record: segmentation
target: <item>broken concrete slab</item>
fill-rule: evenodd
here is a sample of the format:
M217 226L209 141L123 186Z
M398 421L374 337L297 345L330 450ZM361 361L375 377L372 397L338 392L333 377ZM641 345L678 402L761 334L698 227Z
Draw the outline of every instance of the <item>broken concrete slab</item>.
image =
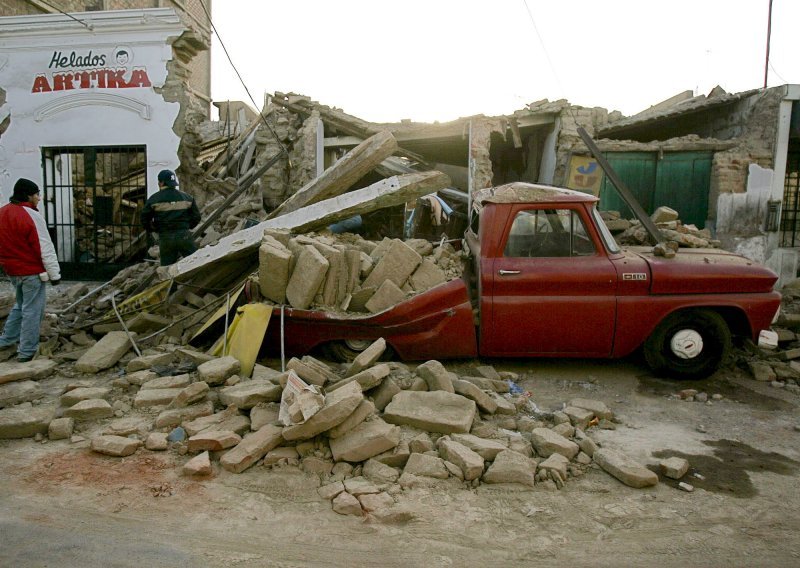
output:
M25 380L0 385L0 408L12 406L25 402L33 401L43 397L45 393L37 383L33 381Z
M558 453L571 460L575 457L580 450L578 445L574 442L547 428L534 428L531 433L531 443L537 454L543 457L548 457L553 453Z
M69 417L61 417L63 418L58 418L51 421L48 427L48 437L51 441L63 439L69 439L72 435L74 430L75 420Z
M362 470L362 475L371 481L378 484L389 483L395 483L400 475L396 469L373 459L369 459L364 464Z
M125 457L134 454L143 443L139 440L120 436L110 435L103 435L91 439L91 449L98 453L115 457Z
M292 264L293 256L289 249L269 235L264 235L259 251L259 268L258 272L259 286L262 295L276 304L284 304L286 300L286 292L290 276L290 265Z
M156 406L165 406L170 404L182 391L182 389L176 388L171 388L167 389L156 389L140 390L136 395L133 406L138 409Z
M183 465L182 470L183 475L192 476L200 476L209 475L213 472L209 452L205 451L191 459Z
M461 380L453 380L452 385L456 393L474 401L480 410L487 414L493 414L497 411L498 405L492 397L470 382Z
M74 367L76 371L87 373L95 373L113 366L131 349L131 343L127 333L123 331L112 331L107 334L94 345L76 362ZM135 340L136 334L131 332L131 335Z
M61 405L65 407L70 407L84 400L95 399L105 399L111 394L111 389L106 387L80 387L68 391L61 395L60 400Z
M462 396L443 391L422 392L412 391L404 391L397 393L384 411L384 420L390 423L400 425L409 425L425 431L447 434L469 432L476 413L476 406L474 402Z
M192 421L213 414L213 403L209 401L202 402L204 403L191 405L183 408L173 408L162 411L157 417L154 424L156 428L161 428L174 427L180 425L185 421Z
M690 465L686 459L678 457L672 457L663 460L658 464L663 475L671 479L680 480L687 472Z
M613 419L614 415L613 413L604 402L592 399L580 398L576 398L569 401L568 407L575 407L585 409L591 411L599 419L605 419L609 420Z
M478 454L486 461L493 461L499 453L508 449L507 445L498 440L486 439L470 434L460 434L456 433L449 436L453 441L462 444Z
M618 451L607 448L601 448L594 452L593 459L602 469L626 485L636 488L640 488L658 485L658 478L657 474L623 453Z
M238 445L243 438L233 431L213 430L206 430L189 438L187 444L189 452L214 451L220 451Z
M148 381L141 385L141 390L160 389L182 389L190 385L192 381L190 374L182 374L180 375L168 376L155 378Z
M336 426L344 421L359 405L363 399L361 388L357 382L352 382L326 395L325 404L320 411L303 423L284 427L283 436L287 441L302 440L311 438Z
M332 500L332 505L333 511L341 515L362 516L363 514L360 503L356 497L346 492L342 492Z
M238 445L226 453L220 460L221 466L228 471L235 473L240 473L254 464L263 457L271 450L275 448L283 442L282 431L280 427L272 425L266 425L259 430L246 435Z
M201 401L206 397L210 389L207 383L203 381L192 383L192 384L182 389L180 393L176 396L170 404L170 408L183 408Z
M388 424L382 420L377 419L363 422L342 436L337 438L330 439L330 447L335 461L361 462L397 446L400 440L400 428Z
M260 403L280 401L283 389L278 385L264 381L244 381L236 385L219 390L219 398L221 403L225 405L234 405L242 409L249 409Z
M88 399L78 402L64 411L64 415L73 418L78 421L85 421L96 420L106 418L113 416L113 408L105 399Z
M31 361L22 363L17 361L0 363L0 384L21 380L32 380L44 378L51 375L55 370L58 363L52 360L44 358L39 358Z
M571 424L576 428L583 430L585 430L596 414L593 411L583 408L572 406L567 406L563 411L570 419Z
M470 481L479 477L483 474L484 466L484 459L478 454L466 446L454 441L450 439L441 438L437 444L440 456L444 459L458 466L463 474L465 480Z
M415 369L415 373L424 379L428 386L428 391L444 391L450 393L455 392L452 382L451 373L447 371L443 365L438 361L434 360L430 360L420 365Z
M185 421L182 425L188 435L192 436L206 429L217 430L230 430L236 432L240 435L250 429L250 421L248 417L241 414L236 407L229 407L219 413L213 413L213 409L207 414ZM204 404L212 404L208 402Z
M505 450L497 454L493 462L482 477L482 481L489 484L508 483L515 483L531 487L535 485L535 478L536 462L520 453L512 450Z
M362 284L363 287L376 287L380 290L383 283L388 280L394 283L399 289L414 272L422 261L422 257L415 251L401 240L395 239L389 248L375 266L369 275Z
M48 406L33 407L27 404L0 410L0 439L12 439L32 437L38 434L47 434L49 424L55 417L55 408Z
M338 438L345 434L360 424L368 417L375 413L375 406L372 401L364 399L354 411L342 422L338 425L328 430L327 434L329 438Z
M379 386L370 391L369 395L372 399L375 406L379 411L383 411L392 400L401 390L394 379L391 377L386 377Z
M446 275L442 269L438 267L434 261L429 258L425 258L419 265L409 278L409 283L415 292L422 292L434 287L447 281Z
M224 356L206 362L199 365L197 369L198 374L201 380L206 382L210 386L222 385L230 377L240 372L241 366L239 360L231 356Z
M386 348L386 342L384 338L379 338L371 344L363 351L357 355L349 366L345 374L345 378L351 377L369 368L377 362L384 353Z
M202 271L209 270L211 265L221 260L235 260L247 257L256 257L265 229L274 228L284 228L300 233L312 230L353 216L405 203L448 186L450 181L448 177L440 172L420 172L384 179L366 188L357 190L313 204L288 214L264 222L221 239L216 245L206 247L168 267L163 274L164 278L175 278L185 281L191 276Z
M390 280L385 280L365 304L365 308L372 313L378 313L394 306L400 303L406 299L406 293Z
M366 369L349 377L330 385L327 390L330 392L339 388L352 381L358 382L361 387L362 391L366 391L378 386L383 382L384 378L390 374L391 370L387 364L379 364Z
M406 463L403 473L415 476L435 478L436 479L448 479L449 473L444 463L444 460L436 456L417 453L410 455Z
M313 302L318 290L324 281L330 264L324 256L312 246L306 245L300 253L295 267L289 280L286 294L289 304L293 307L299 309L307 309Z

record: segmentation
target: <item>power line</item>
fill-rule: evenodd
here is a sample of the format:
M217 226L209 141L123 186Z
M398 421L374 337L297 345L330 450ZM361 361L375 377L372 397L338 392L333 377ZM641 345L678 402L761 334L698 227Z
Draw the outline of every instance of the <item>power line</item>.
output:
M213 22L210 14L205 5L204 0L200 0L200 4L208 19L214 33L217 37L224 52L230 64L252 103L255 108L260 108L255 101L239 72L232 60L226 47ZM283 153L288 156L288 151L272 127L267 121L262 112L259 109L259 115L262 121L270 131L279 145Z
M52 9L57 11L71 19L79 23L84 26L91 31L93 31L93 27L92 25L81 20L77 18L44 0L40 0L40 2L46 5Z

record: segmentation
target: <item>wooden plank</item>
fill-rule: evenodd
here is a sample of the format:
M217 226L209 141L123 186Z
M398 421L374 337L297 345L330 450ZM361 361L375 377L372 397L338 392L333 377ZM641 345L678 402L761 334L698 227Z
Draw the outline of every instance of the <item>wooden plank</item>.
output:
M285 215L266 221L223 238L215 245L206 247L168 267L161 267L158 274L162 279L179 278L181 283L188 283L192 276L216 272L219 262L240 259L251 260L257 264L258 250L265 228L283 228L298 232L308 231L324 227L343 219L408 202L448 186L451 180L444 174L436 171L402 175L382 180L373 185L313 204Z
M269 215L267 219L272 219L300 208L335 196L345 192L356 182L377 166L397 149L397 144L392 134L387 131L382 131L364 141L341 158L319 176L308 183L286 200Z

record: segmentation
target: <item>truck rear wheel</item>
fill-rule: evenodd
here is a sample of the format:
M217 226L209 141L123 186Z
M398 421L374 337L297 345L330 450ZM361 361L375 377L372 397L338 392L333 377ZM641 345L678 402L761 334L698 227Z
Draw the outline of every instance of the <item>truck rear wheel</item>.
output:
M679 312L672 314L663 320L644 344L645 359L655 374L680 379L697 379L706 378L717 370L728 358L731 347L731 333L724 319L718 314L710 310L699 309Z
M335 341L325 344L323 351L327 357L335 361L349 363L353 361L357 356L371 345L375 341L370 339L349 339L345 340ZM388 344L380 360L389 360L393 354L391 347Z

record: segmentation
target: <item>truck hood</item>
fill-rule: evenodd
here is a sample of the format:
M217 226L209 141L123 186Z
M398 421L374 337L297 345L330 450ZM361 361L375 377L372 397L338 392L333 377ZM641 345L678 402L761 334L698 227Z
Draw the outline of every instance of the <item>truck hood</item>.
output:
M681 294L767 292L771 291L778 277L772 270L740 255L718 249L690 248L681 248L673 259L653 255L651 247L629 247L628 251L637 255L646 261L651 270L651 294Z

